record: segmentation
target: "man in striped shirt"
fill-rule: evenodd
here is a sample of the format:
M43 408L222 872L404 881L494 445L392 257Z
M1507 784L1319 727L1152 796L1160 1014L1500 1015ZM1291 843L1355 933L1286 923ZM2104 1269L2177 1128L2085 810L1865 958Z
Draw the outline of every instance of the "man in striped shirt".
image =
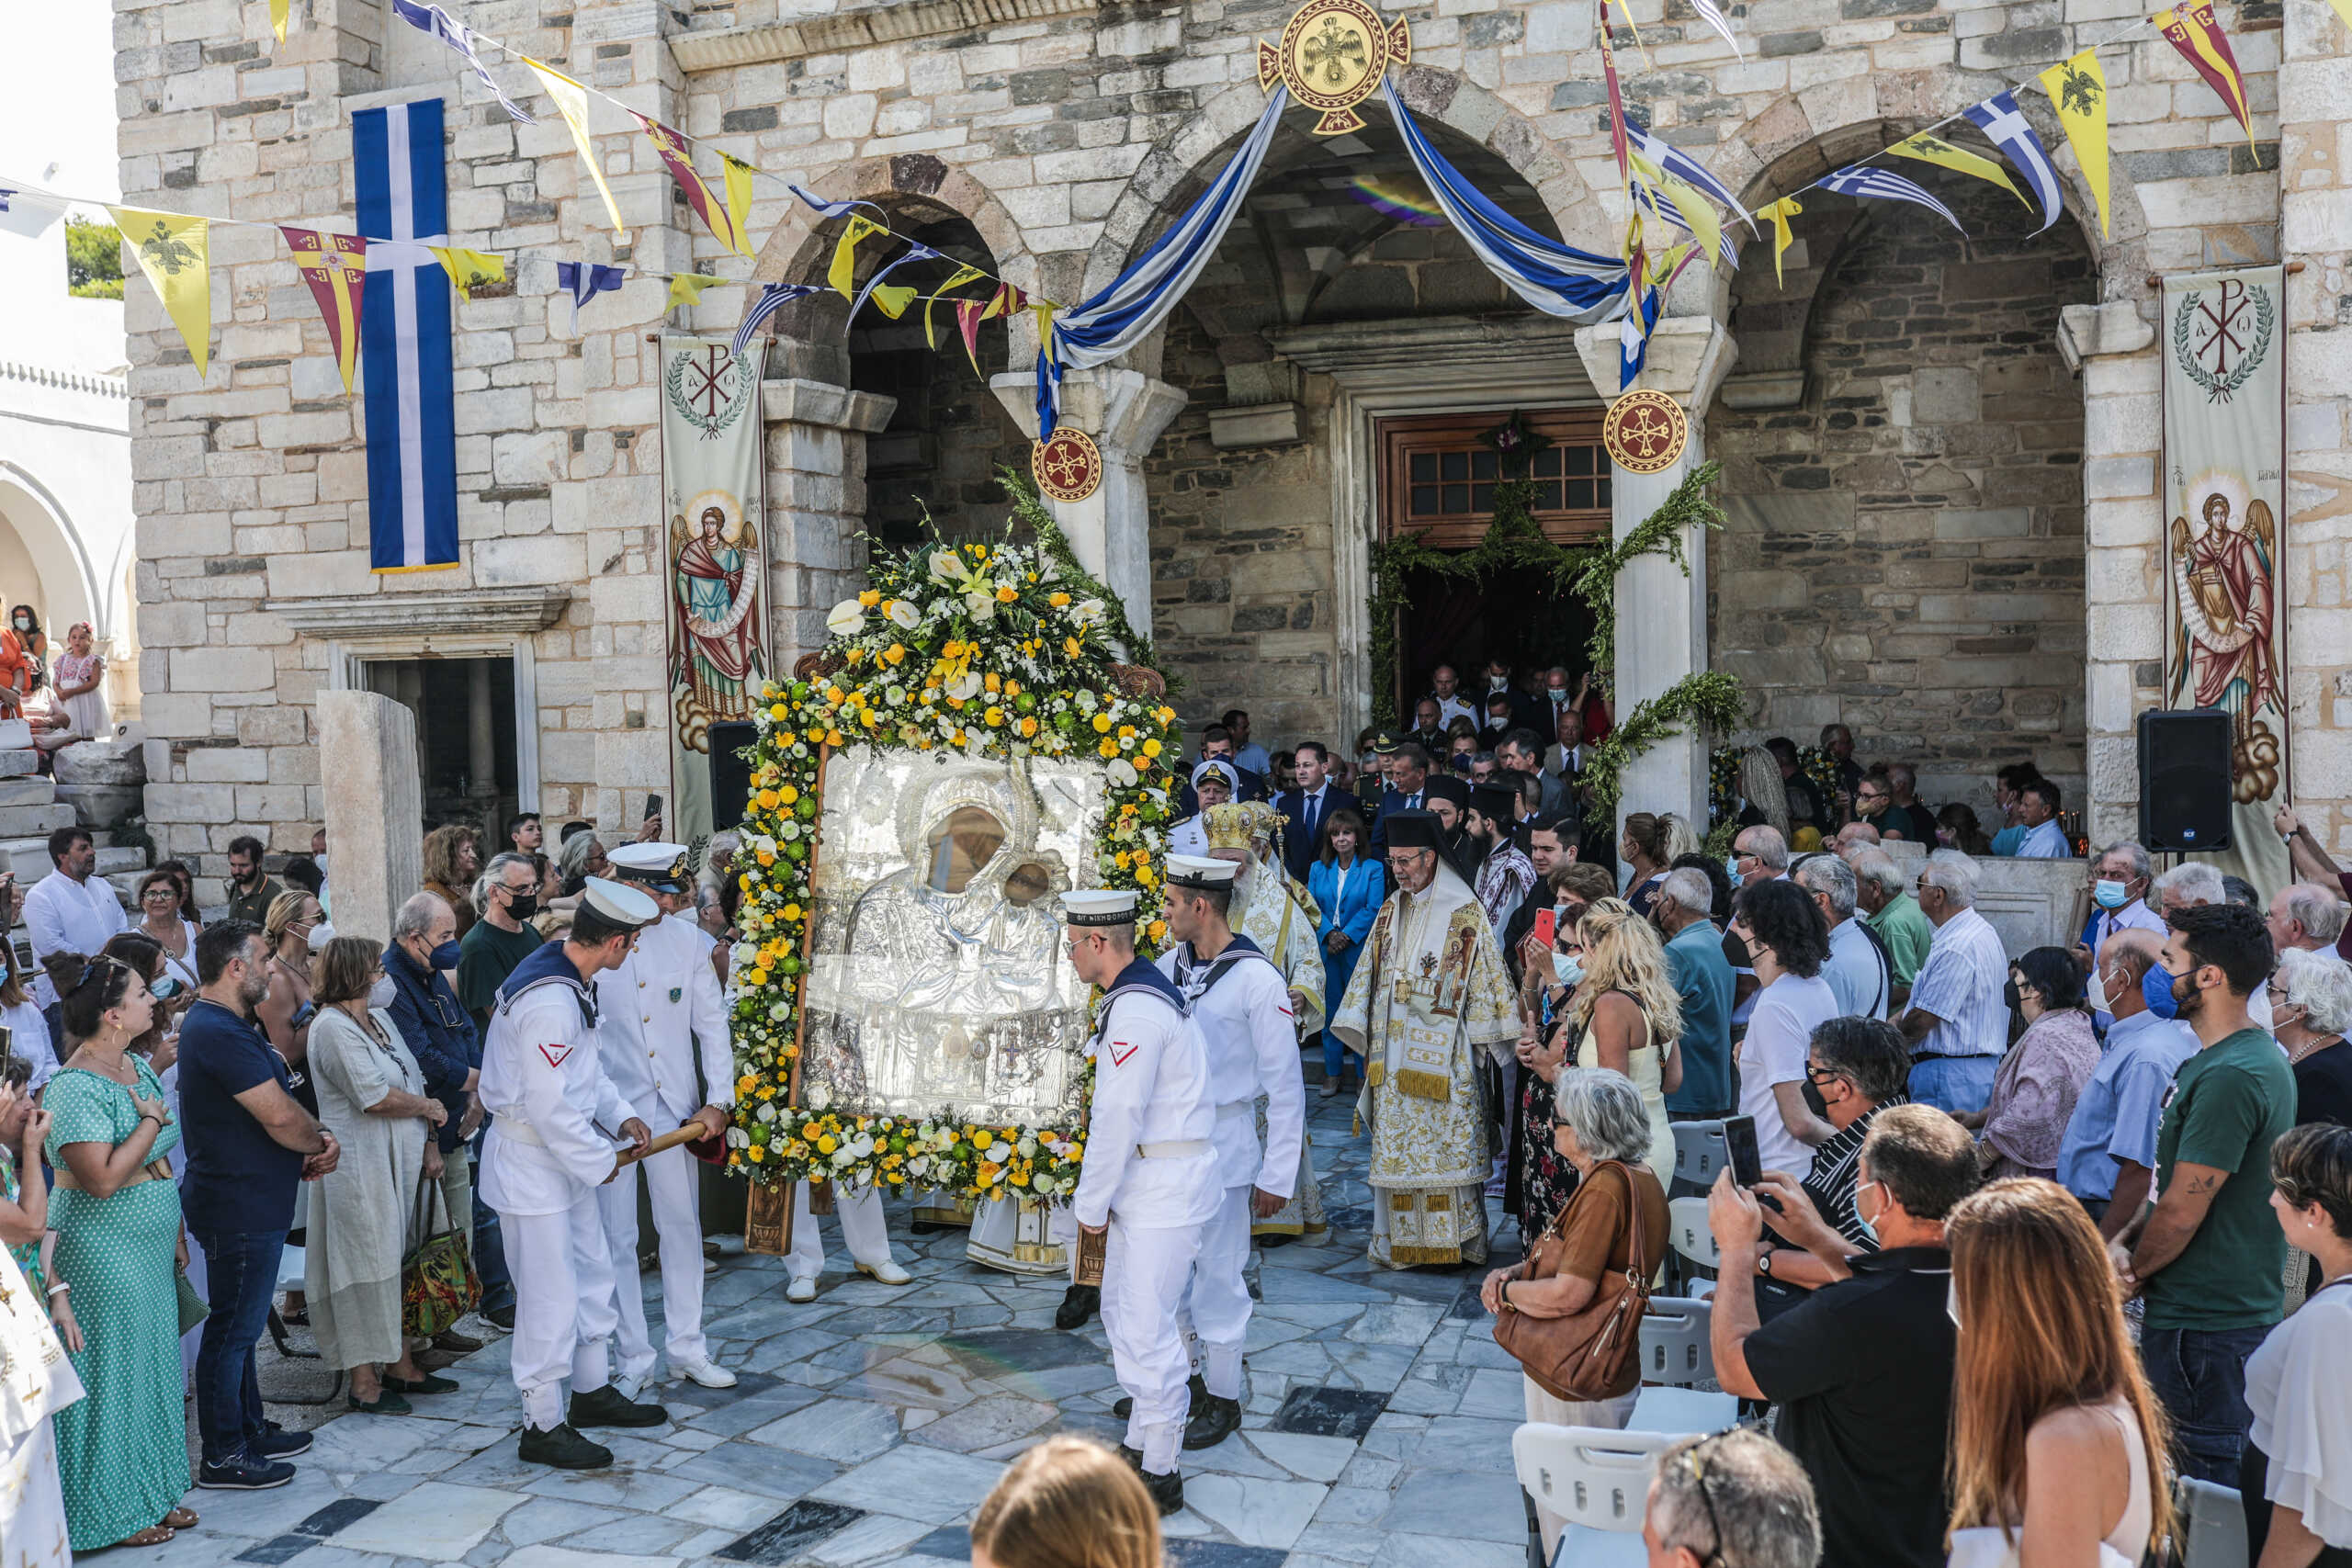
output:
M1849 1257L1879 1250L1877 1235L1860 1219L1856 1205L1860 1152L1874 1118L1883 1108L1906 1102L1911 1057L1898 1032L1887 1021L1847 1015L1818 1025L1810 1040L1804 1093L1815 1111L1838 1131L1814 1149L1811 1168L1800 1183L1819 1216L1841 1235ZM1765 1320L1822 1286L1844 1276L1796 1242L1779 1239L1758 1255L1758 1305Z
M1916 889L1919 908L1937 931L1927 959L1913 980L1909 1007L1898 1022L1913 1057L1909 1091L1914 1100L1951 1112L1982 1111L1988 1100L1999 1061L2008 1043L2009 1010L2003 995L2009 967L1999 935L1973 908L1979 872L1974 860L1956 851L1939 850L1929 856Z

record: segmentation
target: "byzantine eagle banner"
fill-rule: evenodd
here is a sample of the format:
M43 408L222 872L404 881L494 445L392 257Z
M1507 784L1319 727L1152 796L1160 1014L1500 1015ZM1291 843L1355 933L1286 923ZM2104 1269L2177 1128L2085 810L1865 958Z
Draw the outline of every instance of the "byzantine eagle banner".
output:
M713 821L709 733L712 724L752 720L763 681L771 678L763 536L763 450L760 401L766 343L755 340L738 353L726 343L665 334L661 343L662 467L665 520L664 584L673 806L669 831L683 841L697 844L715 829L735 825Z
M2233 850L2208 858L2265 888L2291 879L2284 847L2270 824L2288 786L2284 400L2287 322L2281 267L2272 266L2165 276L2160 336L2165 356L2164 518L2165 707L2219 709L2232 716Z

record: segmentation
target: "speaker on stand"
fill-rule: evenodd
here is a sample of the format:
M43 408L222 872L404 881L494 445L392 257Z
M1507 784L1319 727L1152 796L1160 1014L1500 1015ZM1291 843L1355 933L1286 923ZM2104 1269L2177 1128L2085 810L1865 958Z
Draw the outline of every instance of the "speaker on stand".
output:
M2151 852L2191 852L2231 849L2233 842L2232 718L2217 709L2145 710L2137 716L2137 749L2140 782L2139 839Z
M747 810L751 795L752 766L740 753L752 745L756 737L756 725L746 721L728 721L710 724L707 732L712 821L717 831L738 828Z

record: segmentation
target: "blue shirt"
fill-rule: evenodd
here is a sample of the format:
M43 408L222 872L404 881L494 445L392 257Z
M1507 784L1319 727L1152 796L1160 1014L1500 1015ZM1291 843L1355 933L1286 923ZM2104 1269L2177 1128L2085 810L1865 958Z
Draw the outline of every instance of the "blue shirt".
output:
M1994 835L1991 840L1992 852L1996 856L2011 857L2018 854L2018 847L2026 836L2028 829L2021 824L2012 824L2005 827Z
M2014 852L2017 858L2069 858L2072 849L2054 818L2024 831Z
M184 1145L188 1155L181 1195L189 1227L200 1234L282 1232L290 1229L304 1155L279 1145L234 1096L270 1081L292 1097L290 1068L255 1023L209 999L198 999L185 1016L180 1032L177 1080Z
M2163 1106L2177 1068L2199 1049L2199 1040L2186 1025L2144 1011L2116 1021L2109 1030L2100 1063L2078 1097L2062 1143L2056 1168L2056 1180L2080 1198L2111 1198L2120 1161L2128 1159L2153 1171Z
M1731 1078L1730 1021L1735 975L1724 954L1722 933L1706 919L1693 919L1664 945L1668 977L1681 1002L1682 1032L1679 1046L1684 1061L1681 1086L1666 1099L1669 1111L1719 1113L1736 1105Z

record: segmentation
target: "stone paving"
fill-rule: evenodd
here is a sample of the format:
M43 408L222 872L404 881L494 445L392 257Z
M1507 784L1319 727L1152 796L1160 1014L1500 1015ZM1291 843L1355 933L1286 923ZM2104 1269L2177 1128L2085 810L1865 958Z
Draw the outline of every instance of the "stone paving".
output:
M1099 1321L1072 1335L1051 1326L1063 1280L1016 1279L967 1262L961 1230L912 1238L902 1204L891 1210L894 1247L916 1282L893 1290L854 1274L829 1271L812 1305L786 1303L782 1260L731 1252L709 1280L705 1318L716 1356L742 1380L728 1392L661 1384L673 1424L640 1432L594 1434L617 1455L611 1471L567 1474L515 1459L519 1405L501 1339L455 1365L459 1393L417 1400L413 1417L337 1415L321 1424L294 1484L275 1492L192 1494L204 1522L141 1560L168 1568L298 1562L298 1568L387 1568L459 1561L477 1568L627 1568L966 1563L966 1523L1010 1458L1056 1430L1120 1436L1108 1407L1119 1395ZM1350 1100L1313 1098L1309 1111L1332 1232L1259 1254L1244 1430L1213 1450L1184 1456L1188 1508L1166 1522L1170 1562L1188 1568L1516 1568L1525 1561L1524 1513L1510 1468L1510 1437L1522 1416L1521 1374L1493 1343L1475 1292L1483 1270L1386 1272L1368 1264L1363 1144L1349 1137ZM294 1361L266 1371L266 1388L324 1382L316 1366ZM847 1264L829 1220L830 1264Z

